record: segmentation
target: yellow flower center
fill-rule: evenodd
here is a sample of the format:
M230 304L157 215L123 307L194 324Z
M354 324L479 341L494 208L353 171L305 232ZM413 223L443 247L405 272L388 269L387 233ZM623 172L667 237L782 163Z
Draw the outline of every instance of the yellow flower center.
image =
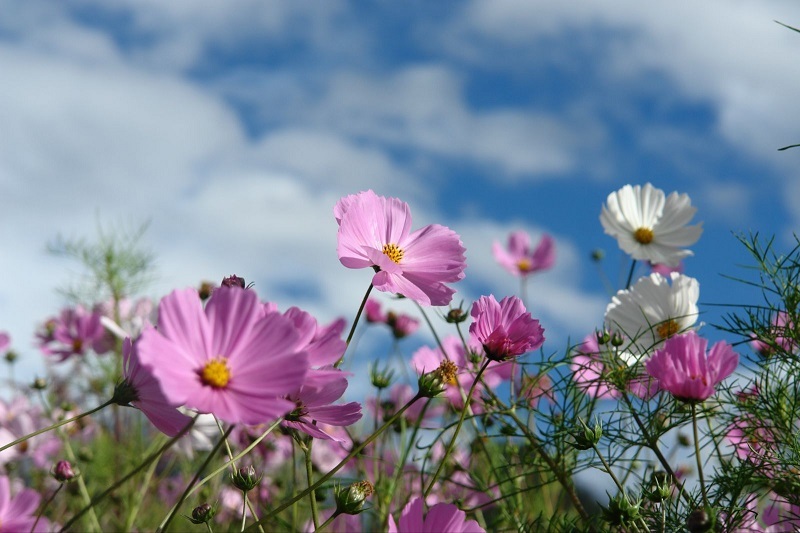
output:
M634 234L634 238L637 242L641 244L646 245L652 242L654 235L652 229L642 227L635 230Z
M382 251L389 259L398 264L399 264L402 259L404 255L404 251L395 244L387 244L383 246Z
M656 328L656 331L659 337L663 340L665 340L677 334L680 329L679 325L675 320L669 319L659 324Z
M457 383L456 379L458 368L456 364L449 360L444 360L437 369L436 373L437 372L441 378L442 382L447 384L454 385Z
M207 385L216 389L223 388L230 382L230 371L227 365L225 358L219 357L206 363L200 372L200 378L203 384Z
M531 269L532 265L530 260L526 258L522 258L517 262L517 266L520 271L523 272L527 272Z

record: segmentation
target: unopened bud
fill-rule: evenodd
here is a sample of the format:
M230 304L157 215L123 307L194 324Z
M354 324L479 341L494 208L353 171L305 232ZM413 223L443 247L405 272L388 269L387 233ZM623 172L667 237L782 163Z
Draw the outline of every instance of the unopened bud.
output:
M603 249L596 249L592 250L590 257L591 257L592 261L596 262L600 262L604 259L605 253Z
M258 485L261 480L262 475L256 473L255 469L251 464L250 466L239 468L235 473L231 474L231 480L235 487L244 492L248 492Z
M246 284L244 278L235 275L231 275L223 279L220 286L227 287L237 287L242 289L246 288Z
M619 347L623 345L624 341L623 337L620 334L616 333L611 337L611 342L612 346L617 347Z
M387 367L383 369L379 369L377 363L374 363L370 368L370 372L371 384L378 389L384 389L389 387L393 381L394 371Z
M445 317L446 322L451 323L462 323L468 318L468 314L460 308L456 308L450 309Z
M208 299L213 291L214 287L214 283L207 281L203 281L199 287L198 292L200 299L204 301Z
M602 427L598 418L596 419L594 427L590 427L582 420L580 420L580 426L570 433L575 441L571 443L574 448L578 450L587 450L592 448L598 444L602 436Z
M75 478L78 474L73 470L72 465L68 461L64 460L59 460L56 464L53 469L52 474L55 479L60 482L66 482L70 481Z
M602 507L603 518L610 524L617 527L629 524L639 518L640 500L632 501L624 494L620 494L610 498L608 507Z
M17 359L18 358L18 354L14 351L13 350L9 350L5 355L5 359L9 364L13 364Z
M217 505L213 506L207 503L203 503L193 509L191 517L186 517L195 524L201 524L209 522L216 514L217 510Z
M705 509L699 508L691 512L687 518L686 527L690 533L706 533L713 530L715 523L715 517Z
M667 473L662 471L655 471L651 478L649 491L647 491L646 495L649 500L655 503L659 503L665 501L671 496L672 492L671 480Z
M336 514L349 514L354 515L362 513L365 499L374 493L374 486L367 480L356 483L354 483L345 488L334 489L334 495L336 503Z
M603 345L609 342L611 337L608 331L604 329L604 330L596 332L596 336L598 344L602 346Z
M436 370L421 375L418 382L420 394L424 397L432 398L444 392L447 384L455 384L458 368L451 360L444 360Z
M35 390L42 390L46 389L47 385L46 380L42 378L35 378L31 385L31 389L32 388Z

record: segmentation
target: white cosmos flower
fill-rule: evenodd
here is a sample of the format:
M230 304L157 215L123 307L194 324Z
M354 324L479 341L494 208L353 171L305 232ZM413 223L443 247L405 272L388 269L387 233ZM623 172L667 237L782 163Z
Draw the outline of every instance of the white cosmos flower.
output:
M605 311L605 327L621 334L626 338L622 348L621 358L630 365L642 360L646 354L650 354L668 338L685 332L692 328L697 321L699 313L697 302L699 295L699 284L697 280L679 273L672 273L669 278L655 273L639 279L630 289L618 291Z
M666 197L664 192L648 183L643 186L638 185L634 186L628 185L609 195L600 215L600 220L606 234L613 236L618 240L619 247L635 259L664 264L674 267L678 265L683 258L694 254L683 247L694 245L702 233L702 223L691 226L687 225L696 212L688 195L675 192Z

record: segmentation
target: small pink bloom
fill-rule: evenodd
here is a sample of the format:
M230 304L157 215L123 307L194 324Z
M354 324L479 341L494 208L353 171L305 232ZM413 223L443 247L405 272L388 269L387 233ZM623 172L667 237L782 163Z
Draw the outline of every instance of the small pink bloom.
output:
M391 328L394 339L400 339L408 336L414 333L419 327L419 320L404 314L399 314L389 311L387 314L386 324Z
M462 391L466 395L475 380L477 369L469 360L462 342L458 336L448 336L443 339L442 343L445 353L440 349L423 346L414 353L411 359L411 365L419 375L435 370L444 360L451 360L458 368L458 373L456 377L456 382L447 384L445 394L455 409L462 409L464 405ZM483 387L482 383L477 383L474 389L470 405L475 413L482 413L483 409L479 401ZM417 402L418 405L425 402ZM490 373L488 368L486 374Z
M475 520L466 520L466 513L453 504L440 503L435 505L424 515L422 498L416 498L405 506L397 523L394 521L393 517L389 516L388 533L486 533Z
M675 266L671 266L667 264L661 263L649 263L651 269L651 273L655 273L659 274L668 279L670 279L673 272L681 274L685 273L684 272L684 265L682 261Z
M332 404L343 395L348 385L345 373L339 370L331 369L329 370L310 370L306 376L304 383L298 390L288 395L287 399L295 403L295 409L287 414L281 425L285 427L301 431L315 438L324 439L338 440L337 435L324 432L316 421L333 426L350 426L362 418L361 405L357 402L336 405Z
M525 308L521 300L514 296L504 298L499 304L493 295L482 297L472 305L471 315L474 320L469 329L470 335L473 340L483 346L485 354L488 358L494 361L503 361L508 360L540 347L544 341L544 331L537 320L532 318Z
M382 312L380 303L376 300L372 298L369 298L366 303L364 309L365 316L367 321L371 323L385 323L387 318L385 314Z
M10 346L11 342L11 338L9 334L3 331L4 332L0 332L0 353L6 352Z
M797 343L794 339L795 335L795 328L786 311L779 311L773 317L769 328L765 335L760 335L752 334L750 345L753 350L765 357L771 355L777 350L790 354L795 352L797 348Z
M113 340L107 333L101 323L101 314L97 312L89 312L79 305L74 308L68 308L63 310L58 318L47 322L44 332L38 335L42 343L41 347L44 354L57 356L59 361L63 361L74 355L84 356L90 349L99 355L110 350L113 345Z
M659 387L669 392L678 400L694 402L703 401L714 394L716 385L732 374L738 364L738 355L729 344L722 341L716 343L706 356L707 340L701 337L694 331L689 332L669 338L665 343L645 364L648 373L659 381Z
M342 198L334 208L334 215L339 224L337 253L341 262L347 268L373 268L376 272L372 280L373 287L381 291L401 294L423 305L448 305L455 291L446 285L463 279L466 265L463 246L457 234L448 228L440 225L429 225L411 233L411 216L408 204L397 199L379 196L370 190Z
M308 368L308 358L301 345L301 337L291 320L276 312L264 314L264 308L254 291L237 288L220 287L214 290L204 310L196 289L177 290L162 299L159 305L158 329L149 328L142 333L137 345L141 363L151 369L167 399L175 405L183 405L202 413L210 413L229 423L257 424L272 420L293 410L294 403L282 397L300 388Z
M301 337L299 343L299 348L307 353L309 366L315 368L333 365L342 357L346 348L346 343L341 337L346 324L343 318L335 320L326 326L320 326L315 318L310 314L296 307L291 307L283 314L293 322Z
M589 334L577 348L571 362L570 367L577 385L590 397L601 399L620 397L621 391L614 386L609 379L609 374L615 364L622 370L628 368L628 364L611 350L607 349L608 344L602 347L598 343L597 334ZM641 367L637 367L627 383L627 389L636 396L648 400L658 392L657 380L645 373Z
M36 511L40 502L40 494L32 489L25 488L19 491L12 498L9 478L5 476L0 476L0 532L25 532L32 531L35 523L37 531L49 531L49 523L44 517L36 524Z
M513 275L520 277L525 277L535 272L552 268L555 261L554 239L545 233L534 250L532 249L530 236L525 231L514 231L509 235L508 250L504 249L500 243L495 241L493 245L493 254L498 263Z
M131 342L130 338L126 338L123 342L122 348L123 354L123 375L125 382L120 390L130 394L130 404L142 411L155 427L166 435L172 437L176 435L188 424L191 419L177 410L177 404L170 402L162 390L159 383L148 368L141 365L136 344ZM123 401L128 399L123 397Z

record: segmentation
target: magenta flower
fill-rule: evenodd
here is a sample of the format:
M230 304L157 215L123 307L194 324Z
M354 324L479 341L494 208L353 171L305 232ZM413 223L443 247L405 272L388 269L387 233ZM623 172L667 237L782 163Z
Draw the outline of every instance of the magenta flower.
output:
M40 502L40 494L32 489L24 488L12 497L9 478L5 476L0 476L0 533L26 532L32 531L35 523L37 531L49 531L49 522L43 518L36 524L36 511Z
M701 337L694 331L689 332L669 338L665 343L645 364L648 373L659 381L659 387L669 392L677 399L689 402L699 402L705 400L714 394L716 385L732 374L738 364L738 355L729 344L722 341L716 343L706 356L707 340Z
M123 353L123 370L124 382L115 390L115 397L119 394L118 402L125 406L129 403L143 412L155 427L166 435L172 437L178 434L187 424L191 419L177 410L177 404L171 402L163 392L159 383L148 368L141 365L137 347L137 343L132 343L129 337L123 341L122 349Z
M544 341L544 331L537 320L532 318L525 308L521 300L516 297L506 297L499 304L493 295L482 297L472 305L471 315L475 321L469 327L470 337L483 346L486 357L494 361L501 361L508 360L540 347Z
M447 336L442 341L443 353L441 349L422 346L413 354L410 363L419 375L436 370L444 360L450 360L457 366L458 372L455 381L447 384L444 394L450 401L455 409L463 409L464 403L462 392L466 395L475 380L475 368L468 359L464 346L459 337L455 336ZM484 386L479 381L475 386L470 404L474 412L481 413L483 409L479 400ZM488 368L486 374L490 374ZM421 405L424 402L416 402Z
M148 329L143 332L137 344L141 364L150 368L169 402L205 413L210 413L229 423L259 424L281 416L294 409L294 403L282 397L301 387L308 368L308 358L301 345L301 337L292 321L278 313L264 313L263 306L254 291L235 288L221 287L214 290L204 310L196 289L177 290L162 299L159 305L158 329Z
M376 300L370 297L365 304L364 308L364 312L367 322L372 323L386 323L387 316L382 312L380 303Z
M335 440L341 440L336 435L324 432L315 422L319 422L333 426L350 426L362 418L361 406L357 401L339 405L333 405L344 393L348 385L344 372L332 369L330 370L313 370L309 371L302 386L296 391L288 395L287 399L295 403L295 409L286 415L282 426L298 430L318 439Z
M290 319L300 334L299 347L307 354L309 366L315 368L333 365L341 359L346 348L346 343L341 337L346 324L343 318L335 320L326 326L320 326L315 318L310 314L296 307L292 307L284 313L285 317ZM264 312L268 314L269 310Z
M405 506L397 523L390 514L388 528L389 533L486 533L475 520L466 520L466 513L453 504L440 503L431 507L427 514L423 517L423 499L418 497Z
M495 241L493 245L493 254L498 263L513 275L520 277L525 277L535 272L552 268L555 261L554 241L551 236L544 234L535 249L531 248L530 236L524 231L514 231L509 235L507 251L499 242Z
M464 278L465 261L464 248L458 235L448 228L440 225L429 225L411 233L411 216L408 204L397 199L379 196L370 190L342 198L334 208L334 215L339 224L337 252L341 263L348 268L374 268L376 272L372 280L373 287L381 291L401 294L423 305L448 305L455 291L445 284L459 281Z

